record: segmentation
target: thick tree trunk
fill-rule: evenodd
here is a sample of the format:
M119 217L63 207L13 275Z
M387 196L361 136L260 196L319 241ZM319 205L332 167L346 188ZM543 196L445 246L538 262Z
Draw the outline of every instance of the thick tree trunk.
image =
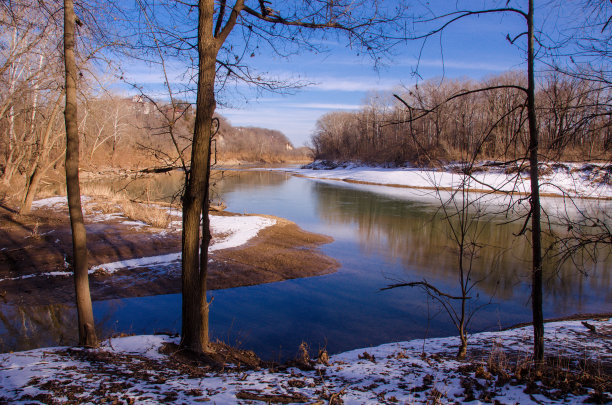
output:
M94 347L98 344L94 326L94 322L88 278L86 234L81 206L79 178L79 145L77 115L77 106L76 83L77 72L75 54L75 18L74 5L72 0L64 0L64 50L66 105L65 110L66 146L66 156L65 163L69 213L72 231L73 251L73 261L79 336L79 345Z
M532 224L532 308L534 339L534 359L539 362L543 360L544 354L544 331L542 301L542 263L541 240L541 212L539 192L538 153L538 133L535 100L534 49L534 23L533 19L534 11L534 0L529 1L528 22L528 120L530 137L529 152L531 191L530 203Z
M20 214L25 215L29 214L31 212L31 208L33 201L41 180L44 174L40 167L37 165L34 169L32 174L29 176L28 183L26 190L26 194L23 201L19 211Z
M182 289L183 293L181 346L200 353L209 351L208 324L208 303L206 297L207 255L209 241L208 216L208 197L210 145L212 120L216 105L214 90L217 47L213 32L213 24L214 2L210 0L199 0L198 44L199 58L199 68L195 126L192 147L191 164L183 200L182 268ZM200 226L202 217L204 226L202 242L200 245Z

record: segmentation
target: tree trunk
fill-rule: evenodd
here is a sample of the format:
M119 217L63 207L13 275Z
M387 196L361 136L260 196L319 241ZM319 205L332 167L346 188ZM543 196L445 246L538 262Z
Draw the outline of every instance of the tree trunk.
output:
M542 299L542 263L541 240L541 212L539 192L538 153L538 133L535 102L534 53L534 24L533 20L534 12L534 0L530 0L528 15L528 71L528 119L530 139L529 146L531 193L530 203L532 226L532 291L531 295L532 303L534 341L534 358L538 363L544 359L544 333Z
M53 129L53 125L58 114L59 113L64 92L62 90L55 103L52 111L48 119L46 127L38 146L38 148L26 186L26 193L20 208L20 214L29 214L31 210L31 206L39 185L40 181L45 173L46 166L50 148L49 141Z
M466 359L467 351L467 337L462 325L460 329L460 346L457 355L457 359L462 360Z
M94 347L98 344L94 326L94 321L88 279L86 233L81 206L79 178L79 144L77 114L77 103L76 82L77 72L75 54L75 18L74 5L72 0L64 0L64 50L66 105L65 109L66 151L65 166L69 213L71 223L73 247L73 263L79 335L79 345Z
M31 211L31 207L36 193L41 180L44 174L40 167L38 165L34 167L33 173L29 176L28 183L26 190L26 194L23 201L19 211L20 214L25 215L29 214Z
M207 163L207 171L208 175L206 177L204 198L202 202L202 236L200 250L200 290L201 294L200 307L200 315L201 323L200 338L201 342L209 343L209 307L210 303L207 299L207 275L208 253L208 249L211 239L209 212L209 200L210 168L211 154L209 149ZM209 148L211 144L209 139Z
M208 216L208 197L210 146L212 119L216 105L214 91L217 48L213 32L213 24L214 2L210 0L199 0L198 42L199 64L195 126L192 146L191 165L187 179L183 202L182 267L182 330L181 347L200 353L209 351L208 322L208 303L206 299L207 255L209 241ZM200 220L203 219L203 237L200 245Z

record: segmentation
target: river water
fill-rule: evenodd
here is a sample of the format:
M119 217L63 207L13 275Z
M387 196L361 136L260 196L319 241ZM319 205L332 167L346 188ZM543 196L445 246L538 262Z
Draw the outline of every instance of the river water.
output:
M459 224L456 217L445 219L437 200L424 192L299 178L283 172L259 171L226 171L215 183L213 195L227 204L229 212L277 215L293 221L306 230L332 236L335 242L322 246L322 251L340 262L341 268L334 274L248 287L212 291L211 330L213 336L228 343L255 350L264 359L283 360L294 355L301 342L307 342L314 353L323 346L332 353L399 340L454 335L456 330L447 313L420 288L381 289L391 284L424 280L451 295L459 294L458 273L458 248L449 235ZM497 213L496 205L486 201L481 204L480 218L467 221L476 232L477 255L469 262L473 287L469 294L468 313L474 313L468 328L471 332L494 330L530 320L529 245L524 237L515 237L523 224L513 215ZM544 308L546 318L582 313L612 312L611 262L608 258L595 264L587 264L581 273L569 262L559 268L553 259L547 262ZM155 296L93 302L99 330L106 336L115 333L179 332L180 327L181 294ZM74 343L74 312L70 305L56 305L37 308L17 308L7 305L1 307L0 338L1 350L13 350L46 345ZM151 198L171 198L181 183L178 176L161 176L145 185L132 182L129 186L133 195L145 192ZM550 206L560 204L550 198Z

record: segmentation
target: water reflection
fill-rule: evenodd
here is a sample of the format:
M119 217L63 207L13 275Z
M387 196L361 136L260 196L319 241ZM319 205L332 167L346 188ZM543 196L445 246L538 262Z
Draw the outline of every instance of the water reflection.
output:
M333 236L336 241L322 248L324 252L338 260L342 266L336 274L256 286L214 291L214 301L211 311L212 336L253 350L265 358L278 360L291 356L303 340L315 348L326 346L331 353L398 340L449 335L457 332L446 317L419 289L402 289L380 292L381 288L397 280L415 281L426 278L449 293L457 288L456 249L447 237L448 227L432 200L385 188L364 187L336 182L319 182L275 172L244 172L227 170L215 182L215 189L230 211L276 215L296 222L304 229ZM529 295L529 245L525 239L512 236L521 226L516 223L506 224L506 217L489 214L479 220L482 243L486 244L475 263L475 279L483 279L474 295L476 303L492 303L482 309L474 319L470 331L488 330L530 320ZM547 318L582 312L611 312L612 290L609 258L589 268L590 277L584 277L569 263L555 273L553 263L548 263L544 314ZM17 350L34 347L75 342L74 311L70 304L23 308L0 304L0 350ZM120 332L133 333L176 332L180 330L181 294L93 302L100 337ZM182 183L180 174L159 176L159 195L174 195ZM153 182L129 190L136 193L155 189Z
M184 173L178 169L171 172L152 175L140 175L123 178L114 178L103 181L97 180L92 182L84 181L84 188L90 185L107 187L114 193L125 193L132 199L170 202L177 201L180 197L184 184ZM290 175L286 173L252 172L245 172L232 169L218 169L211 172L211 195L213 200L222 200L224 193L231 192L237 189L246 190L264 187L271 189L285 182Z
M322 219L332 226L354 224L358 227L360 250L366 254L383 252L391 260L400 260L404 267L405 278L414 281L426 277L430 280L446 282L457 278L458 249L450 238L451 226L458 227L458 218L452 217L447 220L437 206L407 199L385 197L350 186L345 187L317 181L314 188L317 198L317 209ZM479 229L478 243L483 245L473 264L473 280L483 280L478 284L480 291L499 300L507 300L524 296L530 281L530 246L526 237L515 237L520 231L522 223L500 215L485 214L474 220L473 226ZM571 310L582 311L581 303L585 295L595 295L609 300L612 296L610 272L606 270L612 263L609 257L599 263L590 263L587 267L587 278L568 261L559 267L552 250L545 262L546 294L556 308L561 311ZM451 285L450 293L457 294L459 287ZM545 239L544 246L550 246L550 239Z
M31 306L19 307L0 304L0 351L17 350L25 350L46 345L50 342L57 342L57 344L69 344L75 342L76 327L76 313L70 310L70 305L57 304L46 306Z

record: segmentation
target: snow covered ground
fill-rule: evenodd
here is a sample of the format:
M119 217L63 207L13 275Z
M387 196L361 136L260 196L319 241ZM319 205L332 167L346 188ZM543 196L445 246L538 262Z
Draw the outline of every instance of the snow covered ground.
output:
M260 231L276 223L275 219L259 216L246 216L241 215L225 216L209 215L213 239L209 248L209 252L242 246L257 235ZM169 254L125 260L93 266L89 271L90 274L101 271L110 274L124 268L136 268L155 265L164 265L181 260L181 252ZM118 220L123 224L133 226L137 228L149 226L145 223L129 220L119 213L107 214L94 211L85 217L92 222L103 222L111 219ZM42 208L48 208L58 210L67 210L67 199L64 195L59 197L52 197L34 201L32 205L33 209ZM66 276L73 273L58 271L43 273L31 274L8 279L0 279L0 281L22 279L43 276ZM82 199L85 208L92 199L84 195ZM169 215L180 218L180 212L169 211Z
M302 168L281 169L302 176L319 179L348 181L408 188L427 189L435 188L457 189L465 179L459 164L450 164L442 170L406 167L390 168L366 166L352 163L340 164L322 161L317 161ZM541 168L540 193L548 195L596 198L612 198L612 173L611 166L588 164L565 163L546 165ZM492 166L490 161L477 166L471 175L470 188L475 191L490 192L494 190L503 192L530 193L529 172L510 170L506 167Z
M164 336L133 336L107 340L99 349L49 348L16 353L0 354L0 403L104 403L137 404L177 403L192 404L205 402L218 404L249 403L373 404L384 403L480 403L487 402L521 404L582 403L586 400L611 401L609 372L612 359L612 321L607 320L569 321L545 324L546 352L554 362L567 366L544 370L543 374L537 373L528 362L532 331L530 327L471 335L469 341L470 361L459 361L454 358L458 342L456 337L408 341L355 350L331 356L327 364L317 364L309 371L292 367L263 368L255 370L238 369L229 365L222 370L211 371L177 362L172 355L161 354L159 350L165 342L177 342L179 338ZM595 369L584 366L584 362L589 362Z
M262 230L277 223L274 219L257 216L218 216L210 215L211 231L213 235L218 235L218 237L214 238L209 247L209 252L242 246L257 235ZM139 258L115 262L102 264L92 267L89 272L103 271L108 274L115 272L120 269L127 268L136 268L154 265L163 265L181 260L181 252L163 255Z

